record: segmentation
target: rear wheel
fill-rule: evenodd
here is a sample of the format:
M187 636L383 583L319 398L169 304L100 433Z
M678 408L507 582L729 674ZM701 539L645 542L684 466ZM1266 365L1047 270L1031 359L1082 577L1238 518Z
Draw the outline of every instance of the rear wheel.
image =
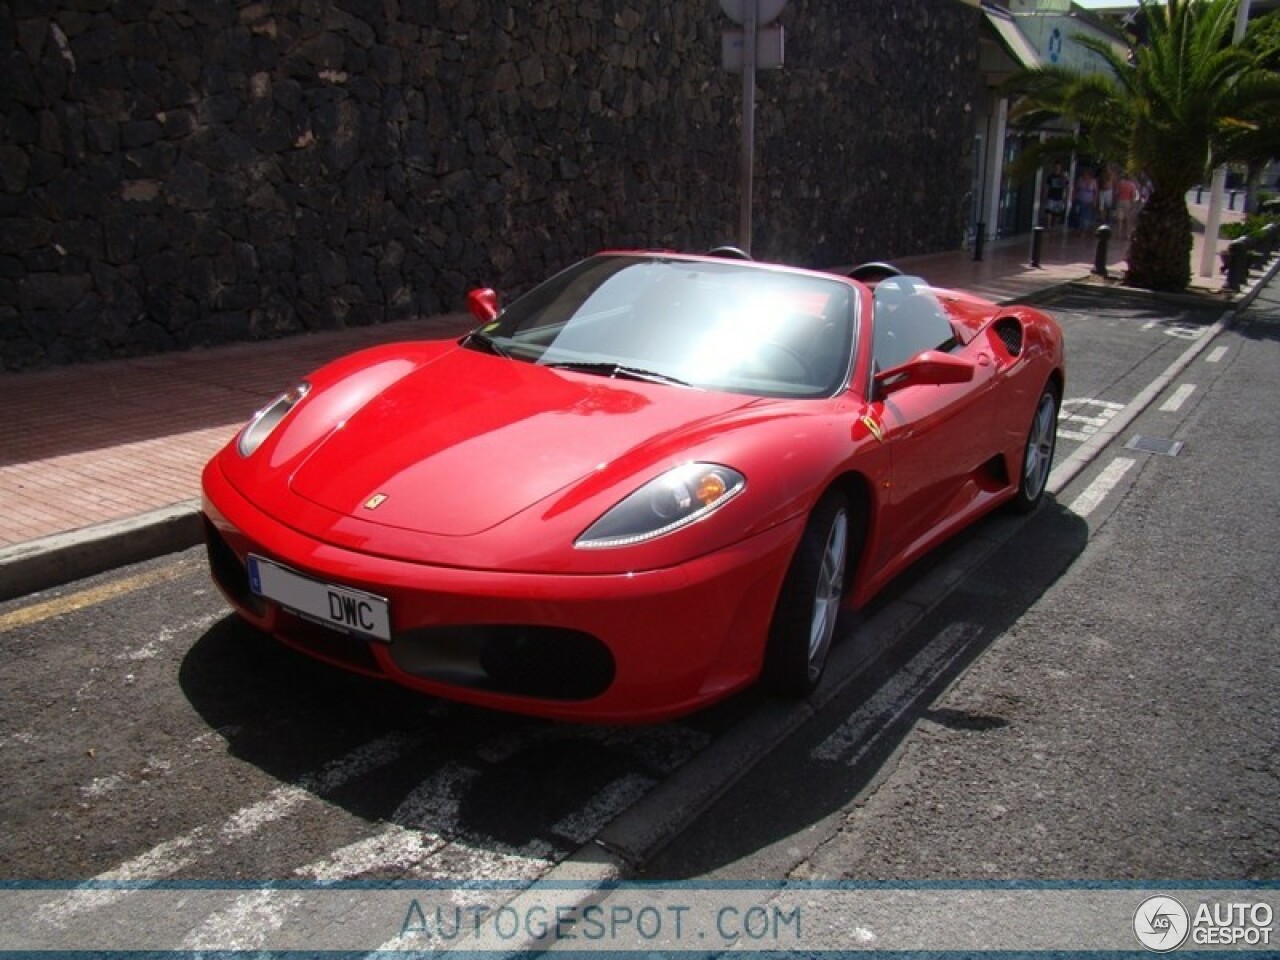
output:
M1039 503L1046 489L1056 445L1059 399L1055 386L1050 382L1044 389L1038 402L1028 436L1022 463L1019 488L1013 503L1014 509L1026 513L1034 509Z
M816 687L824 671L834 634L844 592L845 575L854 537L848 498L834 489L823 496L810 515L787 574L773 616L765 659L764 681L772 692L788 696L806 696Z

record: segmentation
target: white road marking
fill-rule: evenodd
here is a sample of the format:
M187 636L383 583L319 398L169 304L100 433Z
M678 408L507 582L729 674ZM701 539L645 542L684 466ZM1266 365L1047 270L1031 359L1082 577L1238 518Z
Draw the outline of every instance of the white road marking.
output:
M119 772L96 778L80 788L81 794L86 797L98 797L117 789L141 782L147 782L155 775L170 775L206 763L209 750L218 748L238 733L240 728L234 725L228 725L200 735L191 740L177 761L153 754L147 756L139 773Z
M1202 337L1206 333L1206 328L1189 324L1179 323L1162 324L1165 328L1165 334L1174 338L1190 340L1196 340Z
M456 838L461 831L459 809L467 787L480 775L477 770L449 763L422 781L400 804L389 823L376 833L333 851L323 858L295 869L294 876L325 882L348 880L379 873L412 871L418 879L436 879L525 879L532 881L554 866L552 860L501 851L499 843L477 849ZM183 942L182 949L254 950L264 945L266 933L281 929L294 903L291 891L257 890L238 897L231 906L205 917ZM446 865L444 869L420 869L438 858Z
M1124 408L1123 404L1087 398L1073 398L1062 402L1059 420L1058 436L1067 439L1084 441L1104 427Z
M1068 509L1080 517L1087 517L1105 498L1116 486L1136 461L1130 458L1118 457L1110 463L1070 505Z
M1185 323L1151 320L1142 325L1141 330L1146 331L1159 327L1163 329L1166 335L1174 338L1194 340L1203 335L1205 328Z
M369 742L293 784L276 788L265 798L235 812L219 825L201 825L162 843L94 877L92 882L131 881L169 877L202 858L249 836L266 825L288 815L307 798L328 793L356 778L388 764L402 756L417 739L406 734L396 733ZM73 914L114 904L134 891L127 889L82 889L44 905L37 919L44 924L58 929Z
M1177 412L1189 397L1194 393L1197 388L1195 384L1183 384L1177 388L1173 394L1158 408L1162 412Z
M811 758L856 766L881 737L904 713L914 705L920 694L948 669L982 631L981 625L970 623L956 623L945 628L846 720L821 743L811 751Z
M1205 363L1217 363L1221 361L1225 355L1229 352L1229 348L1225 346L1220 346L1211 350L1205 359Z
M536 861L546 867L552 863L556 854L552 845L545 840L533 839L517 848L488 838L483 850L478 851L467 844L466 831L461 823L460 806L465 790L481 774L477 770L450 763L429 777L408 794L390 818L391 822L399 826L416 829L466 851L469 860L478 852L483 856L509 856Z
M416 828L437 836L457 834L459 827L459 807L463 791L479 775L479 771L450 762L439 769L413 789L401 802L390 818L391 822L401 826Z
M305 899L305 892L273 889L261 889L238 897L231 907L207 916L200 926L188 933L179 946L180 951L221 950L245 951L259 949L267 944L269 936L281 930L287 921L289 910L301 907Z
M356 878L391 869L403 870L421 862L444 846L444 841L432 834L391 824L378 833L335 850L322 859L295 869L296 876L323 881L336 881Z
M116 654L115 659L120 660L135 661L153 659L158 656L163 648L176 638L208 627L226 616L226 612L222 610L184 622L176 626L163 626L157 637L147 640L142 646L132 650Z
M636 802L653 788L655 782L652 778L639 773L630 773L612 782L598 792L584 805L553 825L552 832L569 839L578 844L584 844L594 836L618 814Z

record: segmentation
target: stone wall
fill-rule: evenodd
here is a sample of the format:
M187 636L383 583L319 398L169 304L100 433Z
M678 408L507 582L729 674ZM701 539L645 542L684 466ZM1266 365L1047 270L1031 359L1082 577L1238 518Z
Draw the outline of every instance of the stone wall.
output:
M741 81L720 68L720 32L730 24L713 1L561 0L521 4L501 0L5 0L0 21L0 369L18 369L382 321L460 307L468 287L489 284L510 295L599 247L636 246L700 249L736 239L738 216ZM759 75L755 252L759 257L819 266L950 248L959 244L975 96L978 12L954 0L792 0L781 17L787 31L787 68Z

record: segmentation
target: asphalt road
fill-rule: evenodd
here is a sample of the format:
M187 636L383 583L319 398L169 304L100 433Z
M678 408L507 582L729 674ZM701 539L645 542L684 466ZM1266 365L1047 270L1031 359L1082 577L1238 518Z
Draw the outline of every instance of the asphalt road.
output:
M0 862L4 878L21 880L508 879L527 883L600 856L617 872L651 879L1278 878L1277 647L1273 579L1280 444L1273 413L1280 289L1212 341L1083 472L1029 520L993 516L897 581L871 609L848 619L836 657L843 678L807 709L747 694L702 715L646 729L549 724L429 700L318 665L256 634L227 614L197 549L0 605ZM1220 311L1150 300L1127 301L1074 287L1047 305L1064 323L1071 367L1058 458L1061 462L1135 411L1131 405L1209 336ZM1176 457L1123 448L1136 435L1186 444Z

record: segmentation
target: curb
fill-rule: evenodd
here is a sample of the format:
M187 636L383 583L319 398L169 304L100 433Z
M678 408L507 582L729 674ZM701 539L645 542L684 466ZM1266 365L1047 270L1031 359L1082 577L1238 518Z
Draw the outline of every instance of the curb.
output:
M58 586L127 564L146 560L192 547L203 540L203 529L198 500L194 499L131 517L107 522L26 542L0 550L0 602Z

